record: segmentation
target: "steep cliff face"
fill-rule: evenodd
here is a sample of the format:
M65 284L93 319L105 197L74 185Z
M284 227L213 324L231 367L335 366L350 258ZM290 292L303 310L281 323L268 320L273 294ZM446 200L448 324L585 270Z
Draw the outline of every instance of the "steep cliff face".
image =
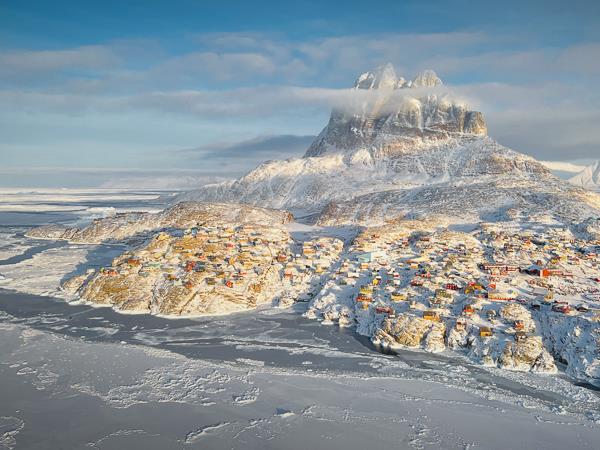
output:
M354 85L353 96L345 106L334 109L327 125L301 158L266 162L238 180L206 186L178 198L217 202L239 202L292 211L298 217L310 217L326 225L354 223L373 225L400 215L419 217L430 214L444 214L457 218L467 215L471 218L489 220L506 218L507 214L523 217L546 214L562 221L577 222L600 215L600 195L576 187L553 176L547 168L532 158L502 146L488 136L484 116L450 95L434 72L427 70L409 81L397 76L391 64L359 76Z
M376 154L378 149L385 144L388 155L396 140L399 147L402 147L402 138L421 137L444 139L455 133L479 135L483 136L487 134L487 128L482 114L453 99L446 93L436 88L443 86L442 82L432 70L425 71L418 75L411 81L405 81L403 77L398 78L392 66L387 64L373 72L361 74L353 86L356 91L369 90L369 95L357 95L357 100L350 105L333 110L328 124L307 151L304 157L312 157L338 151L350 152L364 146ZM377 139L383 135L386 139Z

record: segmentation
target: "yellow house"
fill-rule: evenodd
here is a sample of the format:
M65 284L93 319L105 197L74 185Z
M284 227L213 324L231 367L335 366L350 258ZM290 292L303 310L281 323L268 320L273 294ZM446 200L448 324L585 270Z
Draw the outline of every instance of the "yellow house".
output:
M391 300L395 302L402 301L406 301L407 297L406 293L394 292L391 294Z
M366 295L368 295L372 293L373 292L373 288L370 286L361 286L359 290L359 293Z
M494 334L493 333L490 327L484 326L483 326L479 328L479 333L480 337L490 337Z
M429 310L423 312L423 319L433 321L440 321L440 316L438 312L436 311Z

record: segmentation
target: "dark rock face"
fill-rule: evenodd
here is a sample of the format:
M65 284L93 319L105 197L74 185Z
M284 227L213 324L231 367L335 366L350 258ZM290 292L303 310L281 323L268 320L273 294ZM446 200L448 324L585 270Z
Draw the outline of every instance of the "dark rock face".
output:
M444 84L433 71L425 71L407 83L402 77L397 78L391 64L363 74L355 82L354 89L358 91L368 91L365 96L352 105L333 110L328 124L303 157L319 156L335 149L350 151L358 147L377 148L382 146L383 136L387 139L398 137L421 137L445 139L450 135L458 134L487 135L487 128L481 112L469 110L467 106L453 100L438 89Z

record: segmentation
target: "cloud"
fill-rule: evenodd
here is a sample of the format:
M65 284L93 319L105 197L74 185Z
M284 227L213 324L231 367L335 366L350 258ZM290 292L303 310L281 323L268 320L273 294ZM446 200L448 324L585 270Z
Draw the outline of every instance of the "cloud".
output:
M295 83L307 86L325 86L342 82L350 86L357 72L390 61L403 70L408 63L414 68L425 54L445 55L461 53L489 39L485 34L477 32L447 33L413 34L391 33L329 37L306 40L294 40L280 34L256 33L209 33L196 35L191 39L195 46L178 55L169 54L160 44L153 41L135 40L55 50L13 50L0 53L0 79L19 82L19 75L32 82L37 81L42 86L52 85L68 89L77 84L111 92L122 90L125 84L130 90L161 86L178 89L225 82L237 87L252 86L265 83L284 84Z
M261 136L241 141L233 142L219 142L205 145L192 149L182 150L186 153L201 158L221 160L224 159L231 159L236 160L243 158L261 161L268 159L283 159L296 156L301 156L304 152L314 140L316 136L312 135L305 136L289 135L273 135L269 136Z
M376 91L293 86L258 86L258 87L221 90L186 90L145 92L136 94L107 96L79 93L55 93L5 90L0 92L0 103L10 104L13 111L36 112L61 112L67 114L75 114L92 111L113 112L127 110L134 112L146 111L163 114L167 113L189 115L208 120L220 120L224 118L267 118L287 116L291 119L318 111L322 112L334 108L357 112L380 99L380 93ZM387 94L390 100L381 108L393 108L405 98L435 94L460 102L464 102L462 93L446 87L426 88L403 89Z
M572 174L575 173L579 173L587 167L585 165L575 164L570 162L558 161L538 161L549 169L554 171L567 172Z
M128 95L107 96L88 94L4 90L0 92L0 104L11 105L12 111L39 112L51 112L69 114L75 114L88 111L152 111L163 114L170 113L192 115L208 119L217 119L225 117L246 117L251 116L272 117L283 112L291 113L303 107L313 110L325 107L328 108L337 102L342 102L353 92L348 89L328 89L291 86L262 86L264 87L246 88L214 91L210 90L191 90L157 91Z
M195 169L146 169L115 167L22 167L12 166L14 167L0 167L0 174L2 178L3 186L28 187L48 187L52 186L71 187L94 187L116 189L157 189L172 190L197 188L203 185L215 183L231 179L238 174L221 173L214 170L206 171Z
M12 113L31 113L52 117L51 123L65 122L61 130L67 130L72 116L97 118L98 134L111 135L111 129L99 130L105 124L130 116L138 123L150 116L160 129L160 117L199 123L199 130L217 124L220 131L229 127L239 136L247 135L255 124L261 127L251 132L264 135L241 142L230 142L225 135L219 144L202 144L204 158L235 167L234 155L270 158L296 154L300 146L292 140L319 131L331 107L350 107L372 100L373 93L353 91L349 88L359 73L389 61L396 66L398 74L410 78L420 69L433 67L443 78L449 78L454 97L483 112L492 135L502 143L540 158L554 160L597 157L600 146L598 77L600 73L600 42L584 42L560 48L523 45L522 36L508 36L476 31L459 31L446 33L383 33L330 36L300 40L282 34L264 33L205 33L193 36L177 55L159 42L116 42L58 50L5 50L0 52L0 107L5 127L9 127ZM112 152L117 160L119 145L115 143ZM130 134L143 135L144 129L135 129ZM198 140L191 143L202 142L204 135L198 130ZM288 137L288 142L277 141L276 136ZM164 125L165 137L173 131ZM60 140L68 144L69 135Z
M473 107L483 112L487 122L490 135L505 145L543 160L573 161L579 159L597 158L600 147L600 112L596 106L600 101L600 91L590 88L585 84L554 81L537 81L523 84L495 83L476 83L453 87Z
M268 55L252 52L217 53L213 52L193 52L170 60L157 67L153 71L160 75L193 79L204 76L214 80L221 81L258 75L268 76L274 73L278 64Z
M35 51L27 50L15 50L0 52L0 79L21 81L53 73L74 70L96 71L114 67L119 61L117 55L108 47L100 45L85 46L68 49Z
M431 65L441 72L447 74L468 74L475 75L481 78L512 80L538 80L543 82L568 76L587 77L593 77L600 74L600 43L585 43L572 45L563 48L557 47L549 47L524 50L518 49L486 51L480 51L474 54L449 53L442 55L429 55L418 64L426 67Z
M100 183L98 187L109 189L148 189L171 190L185 190L196 189L204 185L217 183L228 180L231 178L211 175L200 176L179 174L181 175L159 176L153 175L129 177L122 177L120 178L112 177L107 180Z
M237 141L222 141L205 144L194 148L180 150L177 152L184 155L192 160L201 162L206 171L213 168L232 174L240 175L251 170L261 163L267 160L279 160L294 157L301 157L317 136L311 135L287 135L265 135Z

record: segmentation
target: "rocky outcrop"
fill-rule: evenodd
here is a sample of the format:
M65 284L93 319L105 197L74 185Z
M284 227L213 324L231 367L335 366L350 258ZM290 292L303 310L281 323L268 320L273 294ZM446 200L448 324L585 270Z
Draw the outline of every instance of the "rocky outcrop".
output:
M79 230L76 228L71 228L59 225L45 225L31 229L26 233L26 237L37 239L60 240L68 240L72 238L76 235Z
M500 368L519 371L534 371L542 373L557 373L557 368L551 355L543 346L542 339L540 336L527 336L517 341L511 342L507 342L501 355L499 361Z
M600 385L600 321L594 320L586 320L580 317L553 314L539 316L540 329L545 337L545 344L557 360L567 365L566 370L567 374L577 379L590 380L596 385Z
M535 323L532 318L530 311L522 305L517 303L509 303L501 308L500 313L501 318L511 323L521 322L522 326L522 331L527 332L535 332Z
M111 306L120 311L174 316L187 315L220 314L251 309L280 295L284 288L283 277L283 267L276 261L279 255L289 254L288 242L290 238L284 228L275 224L271 226L252 224L229 228L225 225L213 228L204 228L196 234L167 233L163 232L156 235L146 244L132 251L115 258L111 266L94 273L74 277L63 284L63 289L70 294L78 294L80 299L94 304Z
M422 318L406 314L401 314L396 318L386 318L383 322L380 328L376 330L373 336L373 341L393 346L400 346L410 348L423 348L428 351L433 352L439 352L445 350L444 336L446 328L444 322L434 322L426 320Z
M466 327L458 331L456 328L452 328L448 333L447 340L447 344L450 349L455 350L467 347L468 343L468 339L469 333Z

